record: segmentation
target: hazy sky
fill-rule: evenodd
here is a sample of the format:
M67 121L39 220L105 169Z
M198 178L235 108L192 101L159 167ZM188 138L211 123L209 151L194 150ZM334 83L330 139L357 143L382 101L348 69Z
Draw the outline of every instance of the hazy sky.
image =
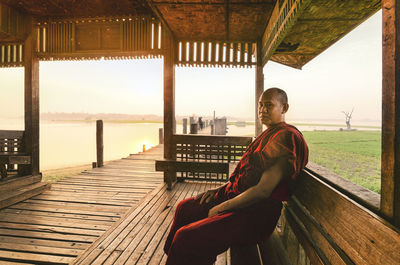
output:
M289 120L323 119L343 119L342 111L350 111L354 107L353 120L381 120L381 11L367 21L299 70L271 62L264 67L265 87L278 86L288 91L290 105ZM40 62L40 104L41 112L68 112L150 114L163 114L162 84L162 58L152 60L45 62ZM212 111L216 110L217 116L254 117L255 68L178 68L176 70L176 115L212 115ZM14 117L23 115L23 68L0 68L0 117Z

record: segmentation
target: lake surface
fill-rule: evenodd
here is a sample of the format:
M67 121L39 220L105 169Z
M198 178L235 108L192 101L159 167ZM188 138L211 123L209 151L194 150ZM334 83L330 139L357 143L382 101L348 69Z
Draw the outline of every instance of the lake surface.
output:
M40 126L40 152L41 170L66 167L85 164L89 164L96 160L96 124L93 122L42 122ZM104 123L104 160L115 160L142 151L143 143L148 148L157 145L159 140L159 130L162 126L162 123L134 123L130 124L118 123ZM22 120L0 119L0 129L5 130L24 130L24 125ZM228 126L228 135L235 135L239 136L246 135L254 135L255 130L254 126L239 127L235 126ZM337 130L341 127L321 126L297 126L301 130ZM177 133L182 133L182 125L177 124Z

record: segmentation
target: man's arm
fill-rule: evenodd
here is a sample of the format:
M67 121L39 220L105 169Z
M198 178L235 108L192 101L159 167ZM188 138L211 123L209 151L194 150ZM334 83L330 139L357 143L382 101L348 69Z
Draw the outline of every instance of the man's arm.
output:
M279 183L284 176L287 170L287 159L281 158L271 167L264 171L258 184L248 189L244 192L239 195L216 206L209 210L209 217L213 216L221 212L234 210L244 208L269 197L274 189Z

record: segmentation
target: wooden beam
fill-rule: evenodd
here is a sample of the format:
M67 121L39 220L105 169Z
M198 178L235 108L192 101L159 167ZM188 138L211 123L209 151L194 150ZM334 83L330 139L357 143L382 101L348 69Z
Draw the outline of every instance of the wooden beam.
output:
M400 23L400 0L384 0L382 3L383 34L382 53L383 64L382 77L382 140L381 173L381 213L399 228L400 224Z
M30 32L24 43L24 55L25 69L24 73L25 77L25 131L24 139L25 143L25 150L31 157L31 164L27 166L23 166L21 172L25 175L39 175L39 61L35 56L37 34L33 26L33 20L29 22Z
M154 5L152 0L146 0L148 4L155 14L160 20L164 27L165 27L169 34L172 38L172 39L176 39L175 38L171 29L165 20L158 8Z
M312 1L310 0L285 0L280 6L280 1L277 1L274 8L270 19L267 25L262 38L262 50L263 56L262 60L264 65L266 64L286 35L291 29L296 22L301 13Z
M175 46L172 37L169 33L165 32L165 37L163 38L166 49L164 57L164 124L164 159L174 159L174 148L172 139L174 134L176 130L175 117L175 69L174 58ZM171 189L172 187L172 183L176 178L176 173L170 172L165 172L164 177L168 184L168 188Z
M225 0L225 28L226 34L226 38L228 41L230 36L229 31L229 20L230 16L229 11L229 0Z
M158 5L170 5L174 6L179 5L199 5L218 6L222 6L226 4L223 2L214 2L194 1L190 2L176 1L170 2L166 1L162 1L158 2L158 1L153 4ZM273 2L248 2L245 1L241 2L235 2L229 3L233 5L248 6L270 6L274 4Z
M263 130L262 124L259 118L258 117L258 102L264 90L264 77L263 70L262 57L262 53L261 40L259 40L256 45L256 57L255 78L255 136L257 136L261 134Z

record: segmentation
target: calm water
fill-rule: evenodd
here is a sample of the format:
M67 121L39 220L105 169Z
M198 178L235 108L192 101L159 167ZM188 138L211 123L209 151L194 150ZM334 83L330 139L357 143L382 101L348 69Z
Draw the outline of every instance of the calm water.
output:
M91 163L96 160L96 129L95 123L72 123L50 122L42 122L40 129L40 152L41 170L65 167ZM126 124L104 123L104 161L122 158L141 151L144 143L148 147L154 146L158 144L158 132L162 124L156 124L152 123L146 124ZM22 120L5 120L0 119L0 129L9 130L23 130L24 126ZM228 135L254 135L254 126L239 127L235 126L229 126L228 131ZM299 126L299 130L316 130L314 129L338 130L340 127L306 126ZM177 125L177 133L182 133L182 125Z

